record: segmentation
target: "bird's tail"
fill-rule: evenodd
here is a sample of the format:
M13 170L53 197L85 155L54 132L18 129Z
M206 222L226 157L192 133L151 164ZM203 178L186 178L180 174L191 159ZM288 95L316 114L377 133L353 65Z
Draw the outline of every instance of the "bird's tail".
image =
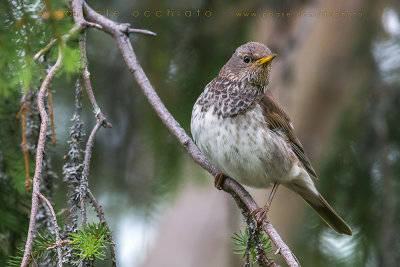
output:
M314 197L316 198L308 199L304 198L307 203L314 209L325 222L329 226L334 230L339 233L341 234L352 235L352 231L350 227L348 225L333 209L321 195L316 196Z
M309 189L310 183L307 187L302 184L302 186L292 184L292 186L288 186L300 195L318 214L325 222L328 226L340 234L352 235L352 230L348 225L333 209L328 203L319 193L315 193L316 190Z

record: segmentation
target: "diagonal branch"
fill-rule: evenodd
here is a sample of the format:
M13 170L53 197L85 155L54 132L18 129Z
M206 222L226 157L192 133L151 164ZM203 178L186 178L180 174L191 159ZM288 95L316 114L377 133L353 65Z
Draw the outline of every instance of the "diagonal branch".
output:
M177 137L180 142L188 151L194 160L214 176L219 172L207 159L199 150L192 140L169 112L155 91L142 68L138 61L134 52L127 33L129 26L128 24L119 24L114 22L99 14L84 3L84 11L87 18L88 19L102 26L104 31L112 35L117 41L123 57L129 69L137 81L144 94L160 118L170 131Z
M192 140L169 112L155 91L137 59L129 39L129 24L120 24L112 21L96 12L83 1L83 9L87 20L102 26L102 30L112 35L117 42L123 57L128 68L136 80L145 96L166 127L175 135L181 144L188 152L195 162L201 166L214 176L219 172L216 167L211 164L207 159L199 150ZM222 186L223 190L229 193L237 202L240 208L249 214L258 208L258 206L250 195L242 186L232 179L228 178L224 182ZM277 232L269 222L263 222L263 229L271 239L289 266L301 266L288 247L282 240Z

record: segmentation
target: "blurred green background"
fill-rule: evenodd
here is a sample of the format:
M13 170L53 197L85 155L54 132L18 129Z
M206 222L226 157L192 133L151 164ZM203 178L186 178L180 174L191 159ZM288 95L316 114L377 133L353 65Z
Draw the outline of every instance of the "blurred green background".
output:
M297 133L320 177L317 186L325 197L353 229L353 237L339 236L325 226L318 216L299 197L280 187L268 217L304 266L397 266L400 259L400 114L400 3L396 1L255 1L130 1L114 1L92 1L91 7L112 19L156 32L157 36L132 35L131 39L136 53L153 86L171 113L189 134L192 106L206 84L215 77L237 47L249 41L262 42L279 55L272 65L271 90L292 117ZM231 252L230 236L244 227L243 220L230 196L213 188L213 179L191 160L172 134L164 126L149 105L126 67L114 39L97 29L89 29L87 46L92 85L102 111L113 125L113 129L101 129L95 142L89 180L90 186L104 208L114 234L119 266L243 266L243 259ZM0 61L0 265L4 264L7 255L13 254L18 243L26 236L30 199L24 188L25 173L21 146L20 121L16 119L24 91L39 89L42 68L31 59L54 35L67 32L73 24L70 17L44 19L38 16L44 5L41 1L3 0L1 4ZM59 176L50 192L58 212L66 207L66 186L62 179L63 156L69 151L67 141L74 108L76 50L77 40L68 42L66 62L52 85L57 147L48 146L54 172ZM84 94L83 118L86 138L95 122L91 107ZM262 206L268 197L268 190L249 190ZM54 10L66 10L69 3L62 1L51 1ZM55 54L54 49L47 57L52 64ZM34 156L30 155L31 172L34 166ZM106 260L95 266L110 266ZM273 257L282 264L279 255ZM92 211L91 221L97 218Z

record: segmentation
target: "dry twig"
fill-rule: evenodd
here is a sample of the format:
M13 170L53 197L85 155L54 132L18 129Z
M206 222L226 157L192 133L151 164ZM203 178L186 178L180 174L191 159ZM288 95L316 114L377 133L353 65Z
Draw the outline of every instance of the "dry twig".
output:
M92 150L95 137L95 136L97 132L101 126L101 122L98 120L93 129L88 139L86 146L84 160L84 167L82 175L80 189L80 193L81 197L80 198L82 222L82 226L87 224L86 223L86 214L85 201L88 189L88 180L90 164Z

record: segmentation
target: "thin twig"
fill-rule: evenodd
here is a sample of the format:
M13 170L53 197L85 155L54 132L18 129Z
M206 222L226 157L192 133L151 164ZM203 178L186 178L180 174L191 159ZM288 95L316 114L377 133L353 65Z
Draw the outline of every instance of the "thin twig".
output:
M44 102L44 99L46 91L49 86L51 81L61 65L62 60L62 56L61 47L59 47L58 56L56 63L50 69L39 90L38 97L38 109L40 114L41 122L38 142L36 152L36 163L34 176L33 181L32 201L32 205L30 215L30 220L29 227L25 249L21 267L24 267L28 265L29 259L31 254L33 238L35 230L36 218L37 213L38 209L38 197L40 193L39 187L40 185L40 179L42 171L42 167L44 148L45 147L48 119Z
M51 48L57 41L56 37L55 39L51 40L47 45L36 53L33 59L36 60L43 54Z
M94 207L96 211L103 226L103 227L107 227L110 231L110 228L107 222L103 212L102 208L91 191L89 187L86 194ZM115 267L116 265L116 261L115 244L113 241L113 239L111 233L108 237L111 243L110 247L110 251L112 262L112 266Z
M62 240L60 241L61 245L68 244L69 244L73 241L72 240L66 239L67 240ZM48 247L47 246L46 250L51 250L59 246L56 244L53 245Z
M42 54L43 54L49 50L58 40L56 37L55 39L51 40L47 45L36 53L33 59L36 60L38 60ZM76 33L81 30L80 28L75 25L67 34L65 34L61 37L61 41L60 44L64 44Z
M85 15L87 20L98 24L102 26L104 31L112 35L117 42L126 64L139 85L143 93L164 124L177 138L182 145L196 162L214 176L219 172L216 167L212 165L200 151L184 130L169 112L155 91L137 59L129 39L126 33L128 25L124 24L118 24L97 13L84 2L83 4ZM229 193L235 198L239 199L242 203L241 208L245 209L250 213L257 209L258 206L248 192L239 184L228 177L224 182L222 186L223 190ZM264 222L263 229L270 237L275 246L280 249L281 254L289 266L295 267L300 266L300 264L283 241L270 223Z
M81 58L81 65L80 72L81 80L83 80L83 83L89 99L92 105L96 118L101 122L103 127L110 128L112 127L112 123L108 122L106 118L101 111L100 107L98 105L94 95L90 80L90 73L88 67L88 63L86 51L86 32L83 32L79 39L79 43Z
M80 193L81 197L80 201L81 207L82 225L86 225L86 215L85 200L87 195L88 185L88 180L90 165L91 155L95 136L102 124L102 122L98 120L93 129L88 139L86 146L84 160L83 165L84 163L84 168L82 174L81 182L80 187Z
M128 33L136 33L143 34L147 35L156 36L157 34L153 32L148 30L142 29L129 28L128 31Z
M60 232L59 227L57 221L56 215L53 207L49 200L43 195L39 192L39 196L46 204L52 216L53 220L54 229L56 238L56 243L58 259L58 266L61 267L62 267L62 244L60 236Z

